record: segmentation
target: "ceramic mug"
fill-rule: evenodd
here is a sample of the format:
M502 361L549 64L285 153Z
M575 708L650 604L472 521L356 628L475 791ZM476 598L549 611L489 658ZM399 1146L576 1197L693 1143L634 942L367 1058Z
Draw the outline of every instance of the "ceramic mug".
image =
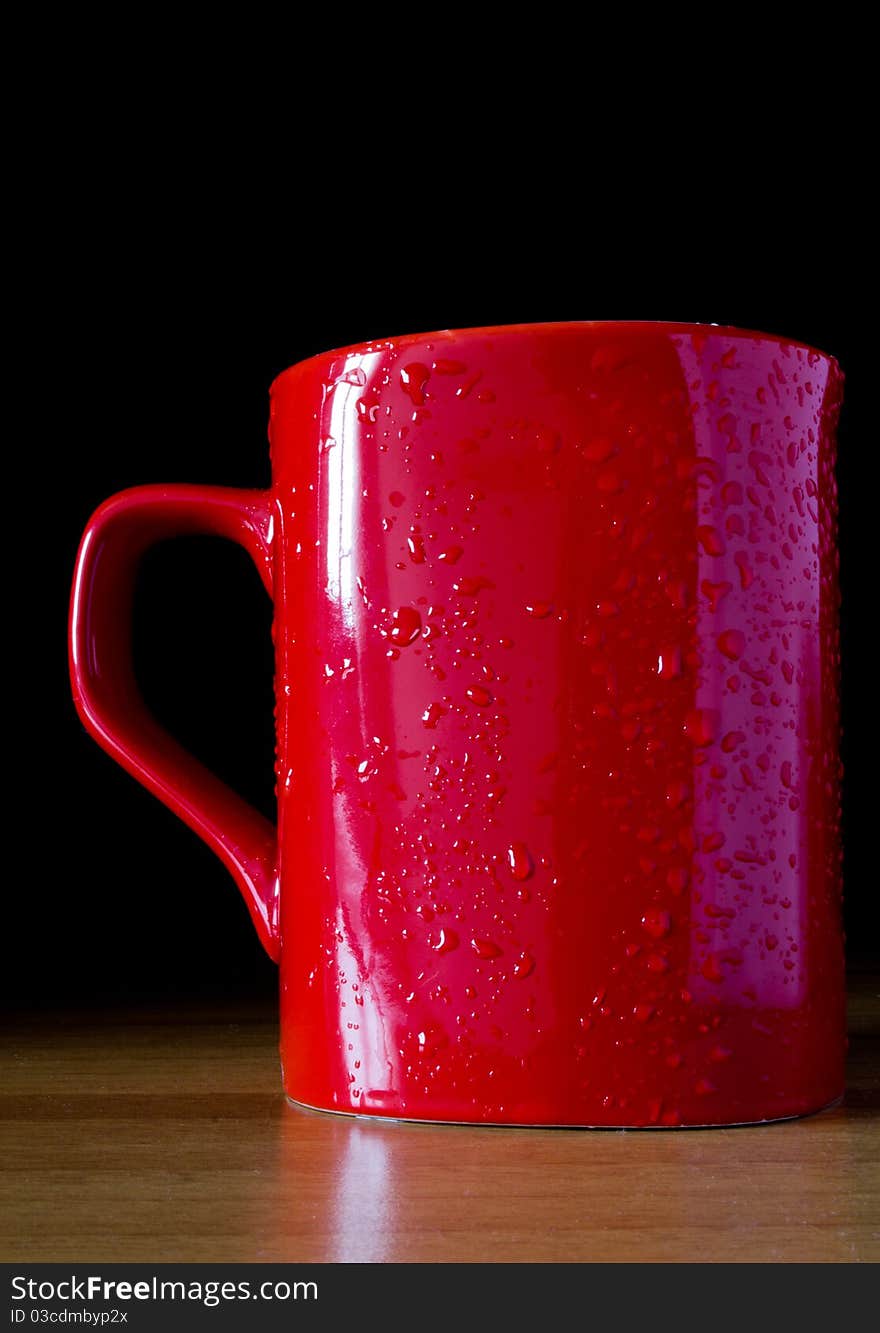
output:
M321 354L284 371L271 386L272 487L265 493L183 485L138 487L107 500L90 521L78 556L70 625L73 692L86 729L216 851L240 886L263 944L280 966L282 1069L287 1096L312 1108L419 1120L585 1126L716 1125L791 1117L832 1103L843 1089L844 993L840 902L835 432L843 378L833 358L796 342L726 327L638 322L525 325L408 336ZM144 711L130 662L130 604L137 557L155 541L193 531L225 535L249 550L275 603L278 829L185 753Z

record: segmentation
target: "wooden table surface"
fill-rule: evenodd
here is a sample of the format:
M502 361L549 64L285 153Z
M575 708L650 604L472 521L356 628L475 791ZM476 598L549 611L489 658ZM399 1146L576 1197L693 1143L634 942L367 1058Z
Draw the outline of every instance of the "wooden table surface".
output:
M880 1261L880 982L861 977L853 983L848 1091L844 1106L799 1121L728 1130L646 1132L480 1129L372 1122L296 1111L280 1095L275 1015L260 1008L23 1018L4 1040L0 1092L0 1260L11 1261L717 1261Z

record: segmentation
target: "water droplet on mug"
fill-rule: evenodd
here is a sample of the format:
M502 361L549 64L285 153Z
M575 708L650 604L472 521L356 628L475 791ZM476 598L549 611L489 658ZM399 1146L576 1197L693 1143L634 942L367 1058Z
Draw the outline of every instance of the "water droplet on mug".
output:
M412 607L404 606L395 612L392 619L392 626L389 637L394 645L399 647L411 645L421 632L422 623L419 611Z
M715 583L709 580L703 580L700 585L701 590L708 600L712 612L716 611L724 597L732 590L732 584L726 581Z
M739 570L741 589L748 590L751 586L754 580L754 574L747 556L744 552L739 552L734 556L734 560Z
M664 938L671 930L672 921L669 912L658 908L649 908L641 918L641 924L646 933L654 939Z
M407 540L407 546L411 562L415 564L422 564L425 560L425 551L422 537L418 535L411 535Z
M514 977L521 979L528 977L534 971L535 965L535 961L531 954L526 951L524 951L519 954L514 963L513 970Z
M718 648L729 660L736 660L741 656L745 646L745 637L739 630L729 629L722 632L717 639Z
M589 461L599 463L607 461L614 454L614 446L608 438L596 437L583 446L582 451L584 457Z
M508 847L507 858L512 877L519 881L524 881L532 875L534 867L531 855L525 843L520 841L515 841Z
M682 671L682 658L681 649L676 646L668 646L657 656L657 673L661 679L673 679L679 677Z
M453 590L463 596L475 596L482 590L493 586L491 581L482 576L466 576L460 578L453 583Z
M698 747L706 747L713 743L717 735L719 720L718 712L713 709L699 708L688 712L685 723L685 732L694 745Z
M336 382L362 387L366 386L366 376L363 370L359 366L345 372Z
M400 380L403 390L408 395L415 406L423 406L425 401L424 387L430 375L430 369L422 363L414 362L404 367L400 373Z
M428 729L435 729L439 721L446 714L446 709L437 703L431 703L424 711L422 715L422 721L424 726Z
M445 953L450 952L459 946L459 938L456 932L450 928L445 927L440 929L435 939L432 940L431 946L434 951L438 953Z
M717 529L711 525L699 525L696 530L697 540L707 554L713 556L720 556L724 554L725 548L723 540Z
M480 959L489 960L499 957L502 952L499 946L487 938L474 936L471 940L471 947L473 951Z

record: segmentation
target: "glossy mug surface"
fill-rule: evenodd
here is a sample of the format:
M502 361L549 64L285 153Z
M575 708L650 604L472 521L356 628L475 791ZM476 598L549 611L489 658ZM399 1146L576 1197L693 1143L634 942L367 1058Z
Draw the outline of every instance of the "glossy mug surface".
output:
M92 518L79 553L71 616L71 675L80 716L97 740L216 849L240 885L263 943L280 965L282 1078L289 1098L318 1109L437 1121L596 1126L687 1126L759 1121L815 1111L843 1092L844 994L840 899L835 431L843 376L830 356L768 335L712 326L642 323L506 326L405 337L319 355L282 373L271 387L272 488L265 493L176 485L139 488L109 499ZM148 544L185 530L226 534L250 550L275 601L278 830L192 759L148 717L134 689L128 627L133 569Z

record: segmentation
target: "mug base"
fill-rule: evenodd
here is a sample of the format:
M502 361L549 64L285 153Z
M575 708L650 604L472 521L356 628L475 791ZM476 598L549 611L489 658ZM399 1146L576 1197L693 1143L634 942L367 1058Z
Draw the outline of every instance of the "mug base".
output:
M385 1124L446 1126L485 1129L529 1129L623 1131L654 1131L665 1132L685 1130L702 1130L755 1127L803 1119L832 1109L842 1104L845 1095L842 1091L837 1097L822 1105L808 1110L760 1119L683 1123L677 1125L642 1123L598 1124L553 1122L499 1122L400 1116L316 1107L285 1094L285 1099L290 1107L299 1112L322 1116L331 1116Z

